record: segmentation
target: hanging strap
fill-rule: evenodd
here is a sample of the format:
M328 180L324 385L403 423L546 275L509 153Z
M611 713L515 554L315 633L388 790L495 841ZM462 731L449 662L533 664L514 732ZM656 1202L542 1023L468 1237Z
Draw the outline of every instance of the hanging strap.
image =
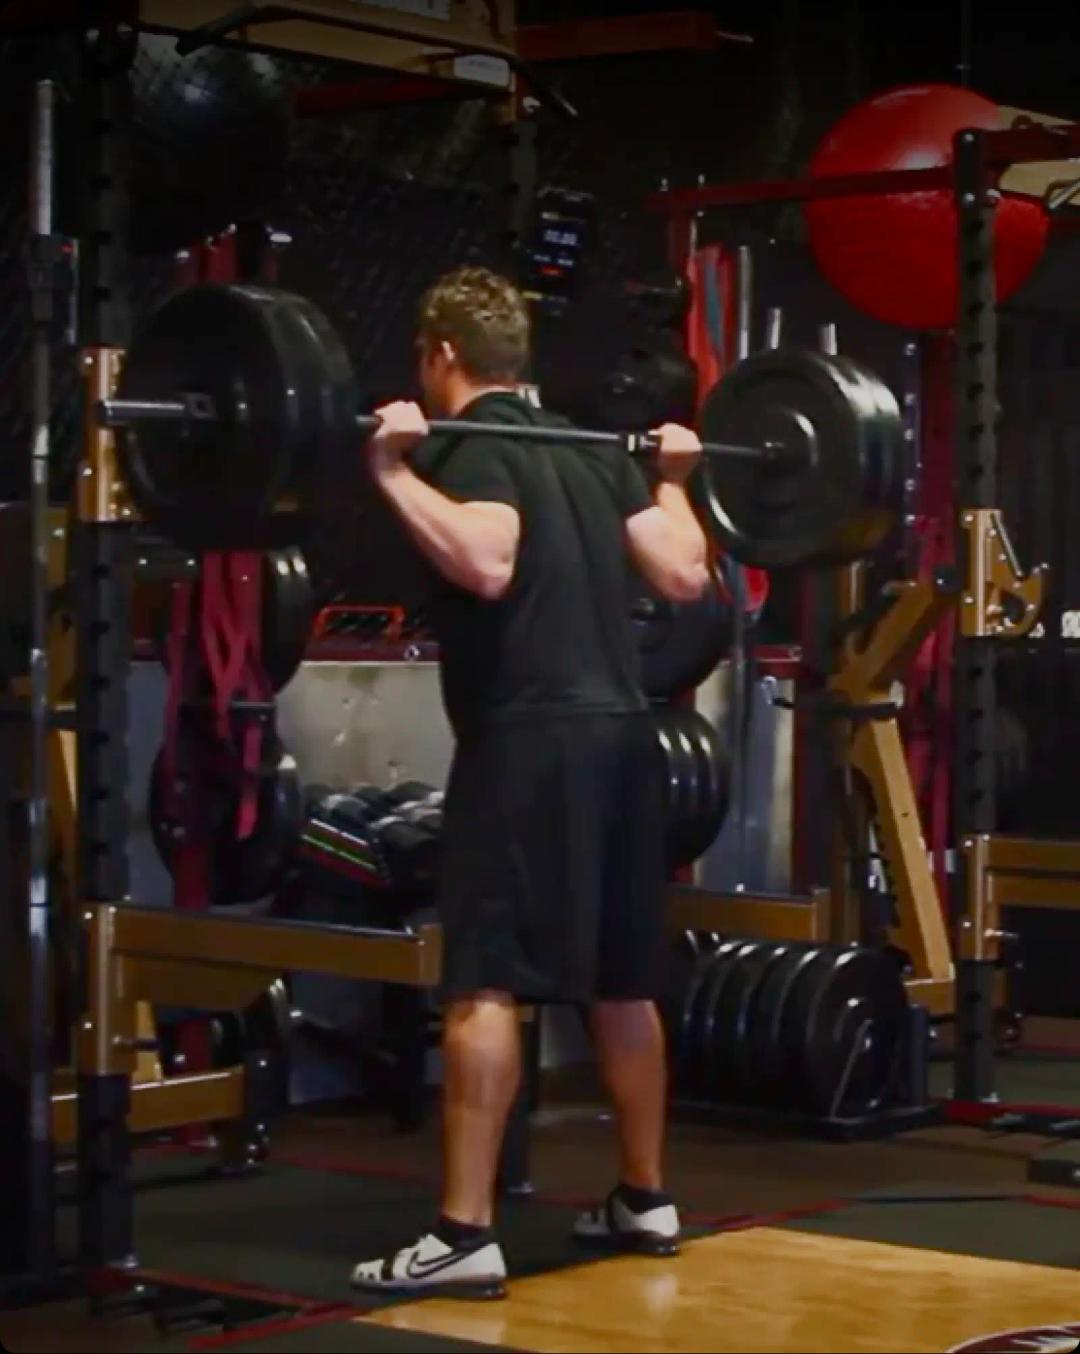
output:
M257 818L259 775L263 749L263 722L249 717L240 721L240 737L236 738L235 700L269 704L273 694L261 661L262 556L256 552L212 552L204 556L200 596L201 607L200 622L202 649L211 681L211 697L215 727L221 745L239 752L240 791L236 827L237 840L244 840L253 833Z

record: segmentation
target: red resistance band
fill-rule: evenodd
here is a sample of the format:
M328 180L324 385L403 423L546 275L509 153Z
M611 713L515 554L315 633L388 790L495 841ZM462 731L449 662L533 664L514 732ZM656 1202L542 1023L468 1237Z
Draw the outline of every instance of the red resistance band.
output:
M209 552L203 558L199 584L181 583L174 586L171 628L168 643L169 681L166 709L164 764L166 814L186 828L185 844L207 837L206 793L214 783L233 781L239 790L236 818L232 826L238 841L248 839L256 827L259 781L264 739L263 720L234 712L234 702L271 703L273 690L263 668L261 652L262 556L257 552ZM181 719L182 709L200 700L207 702L206 720L193 725ZM190 778L204 783L188 796L179 794L177 780ZM178 876L178 906L200 906L192 898L181 900Z

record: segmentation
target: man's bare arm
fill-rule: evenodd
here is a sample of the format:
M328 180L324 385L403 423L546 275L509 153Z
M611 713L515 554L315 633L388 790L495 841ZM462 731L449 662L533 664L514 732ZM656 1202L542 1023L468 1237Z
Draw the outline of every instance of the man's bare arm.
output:
M632 557L645 579L665 597L678 602L694 601L703 594L708 582L706 538L687 496L685 484L701 456L701 444L695 433L677 425L666 425L656 433L660 440L660 479L655 492L655 505L630 518L626 524Z
M505 504L484 502L457 503L419 478L403 458L427 433L427 425L419 406L401 403L377 411L382 423L368 446L373 477L425 557L448 581L487 600L496 600L506 593L513 578L520 535L520 519L517 510Z

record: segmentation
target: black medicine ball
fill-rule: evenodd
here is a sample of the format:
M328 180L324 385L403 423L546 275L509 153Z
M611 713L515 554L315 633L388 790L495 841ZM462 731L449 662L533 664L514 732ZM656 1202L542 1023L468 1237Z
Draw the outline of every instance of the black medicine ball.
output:
M209 46L185 57L178 54L173 36L142 34L132 69L132 248L144 254L178 249L241 219L260 215L280 187L289 149L292 102L277 63L270 57L228 46Z

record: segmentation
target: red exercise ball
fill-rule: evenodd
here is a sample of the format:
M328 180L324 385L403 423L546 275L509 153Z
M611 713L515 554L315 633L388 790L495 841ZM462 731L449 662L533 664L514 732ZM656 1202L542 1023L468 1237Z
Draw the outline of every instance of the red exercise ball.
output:
M853 306L880 320L915 330L953 327L957 303L956 223L950 190L937 190L811 200L804 204L811 248L821 272ZM813 156L808 172L814 177L940 166L951 162L954 133L966 128L997 129L1002 125L997 105L970 90L943 85L920 85L893 89L854 107L829 132ZM1003 300L1025 281L1045 249L1049 216L1037 200L1004 193L995 214L995 263L998 300Z

